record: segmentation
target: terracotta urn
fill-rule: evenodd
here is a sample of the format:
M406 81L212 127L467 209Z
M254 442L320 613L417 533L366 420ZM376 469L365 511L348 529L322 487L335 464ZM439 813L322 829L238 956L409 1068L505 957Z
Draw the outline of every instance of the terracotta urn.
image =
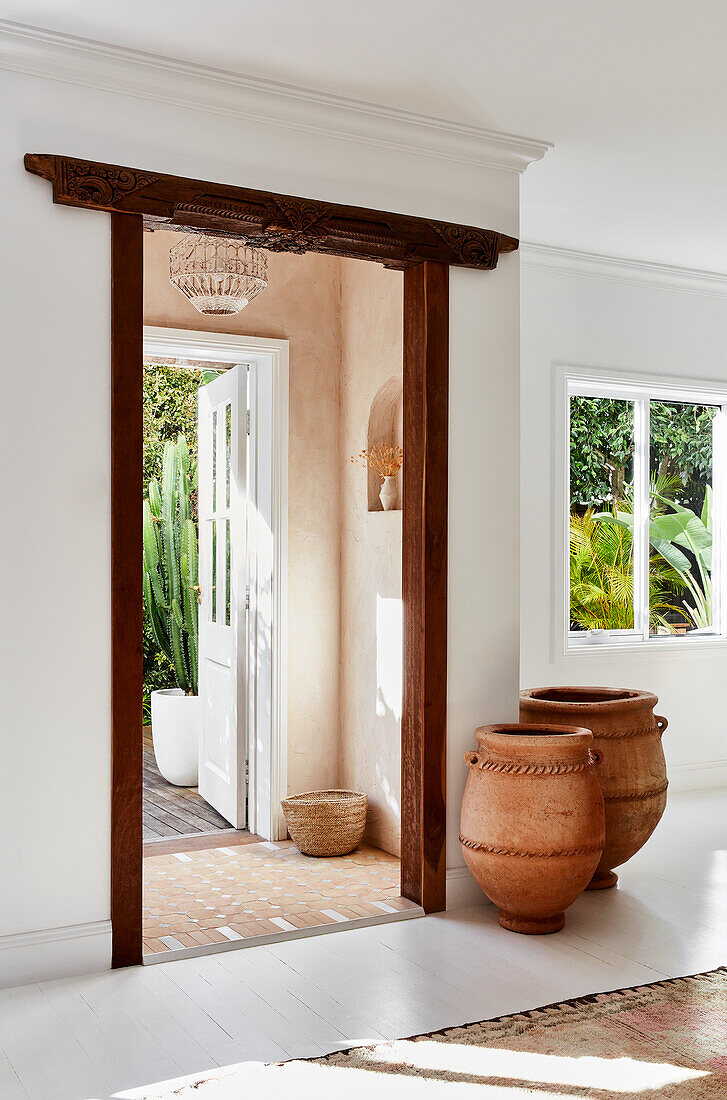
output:
M654 831L664 812L667 796L666 764L661 739L668 723L666 719L653 713L659 698L646 691L592 687L551 687L520 692L520 722L539 726L544 722L554 722L592 729L595 749L601 756L598 775L604 793L606 822L606 845L596 873L588 889L602 889L614 886L618 880L614 868L622 865L640 850Z
M510 931L528 934L547 934L563 928L565 909L573 903L590 880L600 860L604 843L604 803L596 771L597 755L591 751L593 737L589 730L542 724L537 726L491 725L476 730L478 749L464 754L469 773L462 802L460 839L466 864L484 893L498 907L500 924Z

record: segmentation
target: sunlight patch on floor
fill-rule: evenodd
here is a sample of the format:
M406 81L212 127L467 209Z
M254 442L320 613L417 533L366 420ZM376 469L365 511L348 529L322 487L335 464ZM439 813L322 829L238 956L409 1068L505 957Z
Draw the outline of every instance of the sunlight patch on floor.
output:
M425 1040L417 1042L401 1041L362 1052L363 1059L377 1065L408 1066L427 1071L455 1073L481 1078L498 1078L546 1084L605 1090L625 1094L660 1088L707 1075L707 1072L675 1066L669 1063L645 1062L627 1057L612 1058L589 1056L575 1057L499 1048L486 1048L473 1045Z
M251 1062L228 1066L213 1072L115 1093L116 1100L238 1100L242 1096L254 1096L256 1100L293 1095L299 1100L337 1100L348 1095L360 1100L412 1100L435 1095L439 1098L475 1096L484 1100L517 1100L542 1096L555 1100L572 1096L574 1087L625 1096L666 1088L710 1075L706 1072L663 1062L646 1062L627 1057L573 1057L427 1040L416 1042L403 1040L360 1051L360 1056L368 1065L360 1068L294 1060L275 1067Z

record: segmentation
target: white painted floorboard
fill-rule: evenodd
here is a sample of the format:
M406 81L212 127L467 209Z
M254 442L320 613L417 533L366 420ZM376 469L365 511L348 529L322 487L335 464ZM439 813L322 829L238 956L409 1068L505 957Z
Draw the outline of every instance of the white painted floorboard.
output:
M569 910L564 931L549 937L520 937L500 929L491 906L191 959L0 991L0 1097L4 1100L99 1100L143 1097L148 1085L250 1060L272 1061L317 1055L350 1045L409 1035L518 1011L574 997L711 969L727 963L727 790L673 796L659 830L642 852L622 870L619 890L586 894Z

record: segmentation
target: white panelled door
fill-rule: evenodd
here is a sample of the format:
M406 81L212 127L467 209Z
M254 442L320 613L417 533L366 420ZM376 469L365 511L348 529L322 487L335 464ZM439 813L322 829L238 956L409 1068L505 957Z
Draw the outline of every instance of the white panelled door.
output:
M199 687L202 715L199 751L199 794L237 829L246 827L246 773L247 751L246 661L247 521L246 464L247 440L247 366L234 367L198 390L198 474L200 615L199 620Z

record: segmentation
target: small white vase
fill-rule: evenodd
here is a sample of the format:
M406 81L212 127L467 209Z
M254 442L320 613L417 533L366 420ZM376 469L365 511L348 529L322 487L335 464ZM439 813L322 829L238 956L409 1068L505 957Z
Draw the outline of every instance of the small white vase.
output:
M151 694L152 732L155 758L160 772L167 781L177 786L192 787L198 785L198 760L201 710L199 696L187 696L180 688L155 690Z
M383 510L396 510L398 503L398 496L397 479L396 475L384 477L382 487L379 495L382 504Z

